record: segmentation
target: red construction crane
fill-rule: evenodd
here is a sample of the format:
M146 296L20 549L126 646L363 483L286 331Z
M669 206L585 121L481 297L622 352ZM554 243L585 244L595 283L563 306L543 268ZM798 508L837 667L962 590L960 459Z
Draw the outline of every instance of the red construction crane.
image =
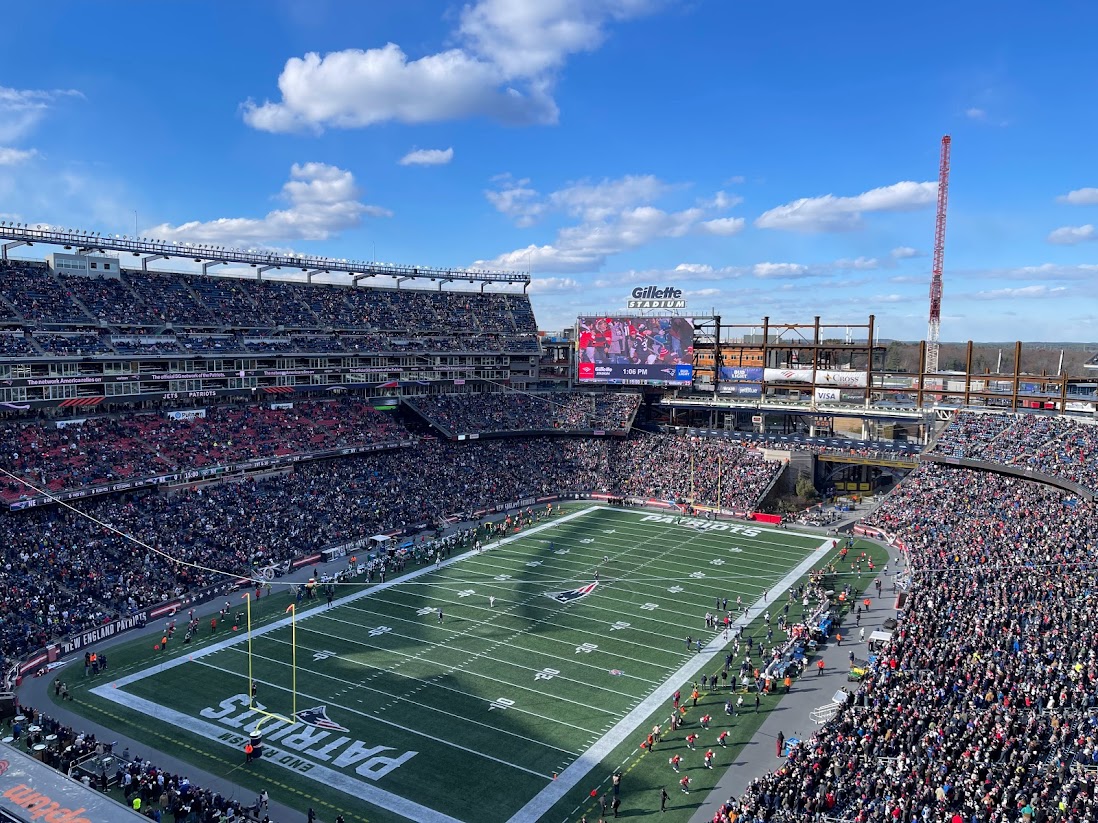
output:
M942 289L942 281L950 160L951 138L948 134L941 139L941 147L934 248L933 253L932 279L930 289L930 306L926 355L926 372L938 372Z

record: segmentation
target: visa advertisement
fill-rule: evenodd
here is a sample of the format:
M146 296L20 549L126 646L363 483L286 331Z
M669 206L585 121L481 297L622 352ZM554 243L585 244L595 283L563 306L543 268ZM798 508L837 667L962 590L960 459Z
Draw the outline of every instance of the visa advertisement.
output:
M693 379L693 319L681 317L581 317L578 321L577 350L577 374L579 382L616 382L623 381L668 384L690 384Z

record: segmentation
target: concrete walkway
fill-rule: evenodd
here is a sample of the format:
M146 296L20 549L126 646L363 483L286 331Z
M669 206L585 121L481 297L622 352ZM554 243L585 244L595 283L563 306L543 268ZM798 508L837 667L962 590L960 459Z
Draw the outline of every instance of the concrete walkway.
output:
M115 744L114 751L119 754L128 748L131 758L139 756L147 759L155 766L171 773L185 775L195 787L216 792L227 798L238 800L245 806L255 804L257 792L235 784L225 775L215 775L174 757L150 743L123 735L53 702L52 690L53 682L58 677L70 683L80 681L83 673L81 655L73 655L68 664L57 669L46 676L25 678L18 692L20 705L30 706L76 731L95 735L98 740ZM88 647L88 651L102 652L115 645L145 636L152 638L163 632L163 621L151 621L142 629L129 631ZM278 791L269 789L270 803L266 812L274 823L292 823L306 820L304 814L278 802ZM314 566L310 565L281 578L270 596L281 597L290 603L284 583L305 583L311 577ZM209 618L220 610L225 598L217 597L195 607L196 616L203 619L203 626L207 625ZM318 563L315 567L322 573L334 574L348 566L350 560L344 556L329 563ZM319 820L333 820L339 812L324 808L316 808ZM187 609L182 609L176 617L177 625L185 626Z
M712 820L718 809L728 799L741 797L751 781L781 767L782 762L776 755L776 742L779 731L787 738L807 740L819 727L810 717L814 709L828 705L836 691L846 686L853 693L857 684L847 682L851 649L860 660L867 657L866 643L857 641L858 633L853 616L847 615L839 631L844 637L841 647L833 641L821 647L809 663L809 670L793 683L792 689L767 714L766 719L692 817L690 823L706 823ZM864 614L861 623L867 638L887 619L896 615L893 606L896 594L891 590L892 581L881 575L882 595L876 598L872 579L866 578L866 595L873 601L868 614ZM899 568L897 552L887 545L889 552L889 569ZM822 657L825 664L824 674L816 673L816 661Z

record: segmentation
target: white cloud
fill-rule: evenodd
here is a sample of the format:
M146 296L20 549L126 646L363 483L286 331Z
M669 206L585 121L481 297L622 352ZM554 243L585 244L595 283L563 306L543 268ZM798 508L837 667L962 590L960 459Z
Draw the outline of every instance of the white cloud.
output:
M1050 263L1039 264L1039 265L960 272L958 274L969 275L991 280L1016 279L1041 279L1047 281L1063 281L1088 280L1098 275L1098 264L1088 264L1066 265Z
M627 207L653 202L673 188L652 175L627 175L618 179L604 179L596 183L585 181L574 183L550 194L548 198L548 205L589 221L602 220Z
M866 299L866 303L870 305L879 304L893 304L911 301L911 297L895 293L884 295L875 295Z
M1056 229L1049 234L1047 238L1048 242L1060 245L1073 245L1085 242L1098 240L1098 232L1092 224L1077 226L1067 226Z
M16 165L25 162L39 154L35 149L23 150L6 147L0 147L0 166Z
M568 273L600 269L610 255L644 246L658 239L681 237L693 231L725 235L733 234L742 228L742 218L726 218L704 221L708 211L700 206L672 212L650 204L676 187L650 175L636 175L596 182L580 181L543 196L530 186L529 180L503 175L494 180L500 187L485 194L496 209L512 218L521 227L529 226L548 213L557 212L579 219L580 223L559 229L552 244L532 245L499 255L494 259L477 261L474 265L484 267L519 267L524 269Z
M509 175L503 175L495 180L503 185L497 190L486 190L485 194L490 203L500 212L513 219L518 227L530 227L548 210L548 205L537 200L539 192L529 187L529 178L515 179Z
M287 60L278 80L281 101L247 102L243 105L244 120L254 128L274 132L362 127L388 121L419 123L484 116L512 123L554 124L559 114L552 95L556 75L571 54L597 49L605 38L607 24L647 14L660 5L660 0L488 0L481 0L462 9L459 26L452 36L460 46L411 60L397 44L389 43L382 48L342 50L322 56L314 52Z
M1057 197L1058 202L1074 205L1098 205L1098 188L1088 187L1071 191L1065 195Z
M604 41L606 23L638 17L654 10L661 4L655 0L539 0L535 4L525 0L480 0L474 5L465 7L461 15L460 34L470 50L491 61L509 78L536 78L560 69L568 56L576 53L594 51Z
M752 268L752 272L757 278L768 279L800 278L812 276L813 272L807 265L794 263L779 263L763 262L755 264Z
M701 222L698 228L705 233L720 236L732 236L742 231L745 225L745 218L718 218Z
M725 185L739 185L745 183L746 179L744 175L734 175L725 180Z
M850 197L837 197L831 194L812 198L802 198L766 211L755 220L755 225L761 228L809 232L854 230L862 226L862 215L867 212L911 210L935 203L938 183L903 181L892 185L875 189Z
M478 260L472 266L479 268L506 269L516 269L524 271L574 272L585 272L597 267L601 262L601 257L582 250L567 250L551 245L529 246L504 253L490 260Z
M321 56L315 53L288 60L278 81L283 101L258 104L250 100L243 105L244 121L256 129L273 132L320 131L325 127L358 128L385 122L422 123L485 116L511 123L555 123L557 116L555 104L536 90L525 95L512 88L500 89L503 80L497 68L456 49L410 61L398 45L391 44L367 51L352 49Z
M736 195L730 195L722 190L717 192L711 199L700 201L699 205L721 211L731 208L742 203L744 198Z
M984 120L987 116L986 110L976 107L969 107L965 113L966 117L973 120Z
M0 142L6 143L22 139L33 131L53 104L64 98L83 97L81 93L75 90L23 90L0 86Z
M566 292L578 290L580 285L574 278L548 277L534 277L531 282L527 292L535 294L555 292Z
M657 238L682 237L697 223L702 214L700 209L688 209L677 212L669 212L650 206L639 206L622 210L612 218L593 222L586 222L577 226L565 228L558 232L557 243L565 250L582 251L600 263L608 255L643 246Z
M858 270L873 270L881 267L880 261L876 258L869 258L862 256L852 259L840 259L834 262L834 268L847 270L851 269Z
M1061 297L1068 291L1067 287L1061 286L1052 287L1042 284L1013 288L1009 287L992 290L976 292L972 296L977 299L987 300L1006 299L1025 299Z
M672 271L676 272L705 277L713 274L717 271L712 266L707 264L685 263L680 263Z
M221 218L209 221L192 221L176 226L165 223L141 232L159 239L237 246L262 245L295 240L326 240L339 231L358 225L364 216L386 217L392 214L387 209L362 203L357 199L360 194L351 172L323 163L312 162L292 165L289 181L282 187L282 197L289 202L288 208L270 212L262 218Z
M921 256L922 253L913 247L902 246L894 248L890 251L890 255L894 260L908 259Z
M451 147L444 150L436 149L421 149L411 151L401 158L399 162L400 165L425 165L429 166L438 165L444 165L450 163L454 154L453 148Z

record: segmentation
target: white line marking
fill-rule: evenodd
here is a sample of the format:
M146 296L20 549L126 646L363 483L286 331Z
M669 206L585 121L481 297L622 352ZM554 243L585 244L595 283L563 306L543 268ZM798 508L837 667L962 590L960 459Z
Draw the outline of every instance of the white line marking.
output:
M711 644L690 660L640 703L595 744L558 775L558 778L527 802L507 823L537 823L569 791L573 788L614 749L661 705L668 702L680 684L704 669L724 648L718 644ZM756 601L745 615L736 621L736 625L746 625L763 610L778 600L786 590L818 564L831 551L833 540L827 539L810 555L769 590L766 597Z

